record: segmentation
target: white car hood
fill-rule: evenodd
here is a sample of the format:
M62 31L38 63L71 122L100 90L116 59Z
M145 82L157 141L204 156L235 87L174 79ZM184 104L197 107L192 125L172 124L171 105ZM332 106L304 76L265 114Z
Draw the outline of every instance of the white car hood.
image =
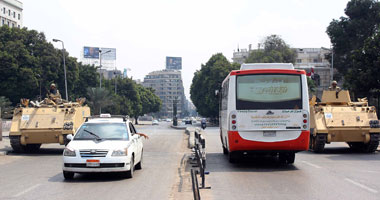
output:
M130 141L112 140L95 141L93 140L72 140L67 146L67 148L78 149L120 149L125 148L129 146Z

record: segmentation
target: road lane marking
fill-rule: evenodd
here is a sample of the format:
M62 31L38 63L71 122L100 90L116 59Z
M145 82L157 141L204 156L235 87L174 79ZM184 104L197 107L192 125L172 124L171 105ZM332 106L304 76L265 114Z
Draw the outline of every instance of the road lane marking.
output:
M28 188L13 196L15 198L22 196L22 195L35 189L41 185L42 184L37 184Z
M345 178L345 180L353 184L366 190L373 193L378 193L378 191L369 187L366 186L362 184L347 178Z
M306 161L301 161L304 163L310 166L314 167L318 169L323 168L319 166Z

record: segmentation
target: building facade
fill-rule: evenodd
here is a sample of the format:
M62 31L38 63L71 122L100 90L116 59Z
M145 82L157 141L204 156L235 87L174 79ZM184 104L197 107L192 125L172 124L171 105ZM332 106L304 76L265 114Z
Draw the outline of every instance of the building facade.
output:
M331 66L330 62L326 59L326 55L327 55L332 51L327 48L293 48L296 52L296 61L294 67L298 69L302 69L306 71L316 83L317 87L316 95L319 97L321 96L323 91L329 87L331 83ZM237 51L234 51L232 61L241 64L245 62L249 55L252 51L250 44L248 49L237 49Z
M0 24L1 26L6 25L13 28L14 27L22 28L23 26L23 13L22 15L23 7L23 3L17 0L0 0Z
M145 76L142 85L145 87L150 87L154 89L156 94L162 101L162 106L160 111L157 115L161 118L173 118L173 106L174 102L177 102L177 117L180 117L185 109L185 99L183 83L181 75L181 71L177 70L173 70L165 69L166 70L154 71Z

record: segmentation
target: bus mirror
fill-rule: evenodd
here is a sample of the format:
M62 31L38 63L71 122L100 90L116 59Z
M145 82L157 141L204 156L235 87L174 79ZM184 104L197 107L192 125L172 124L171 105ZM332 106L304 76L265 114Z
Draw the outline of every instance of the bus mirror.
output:
M219 92L219 90L215 90L215 96L218 96Z

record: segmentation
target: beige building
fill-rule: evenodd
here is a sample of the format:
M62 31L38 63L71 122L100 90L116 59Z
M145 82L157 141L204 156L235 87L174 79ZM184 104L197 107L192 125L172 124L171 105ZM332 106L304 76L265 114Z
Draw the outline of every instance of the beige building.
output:
M143 83L142 83L144 87L150 87L154 89L157 96L159 96L162 101L162 106L161 111L157 114L162 118L173 118L173 101L177 101L177 117L181 116L182 112L185 108L185 100L183 84L181 76L181 71L177 70L173 70L165 69L166 70L154 71L145 76Z
M296 59L296 63L294 64L295 68L299 69L303 69L309 73L314 72L312 77L317 85L317 96L320 97L323 90L328 88L330 84L331 80L331 66L328 60L326 60L325 56L330 53L331 50L327 48L295 48L297 55ZM245 62L246 58L248 58L249 54L252 52L251 45L249 45L248 49L238 49L234 51L232 61L241 64Z
M1 26L6 25L13 28L14 27L22 28L23 26L23 13L22 15L23 7L23 3L17 0L0 0L0 24Z

